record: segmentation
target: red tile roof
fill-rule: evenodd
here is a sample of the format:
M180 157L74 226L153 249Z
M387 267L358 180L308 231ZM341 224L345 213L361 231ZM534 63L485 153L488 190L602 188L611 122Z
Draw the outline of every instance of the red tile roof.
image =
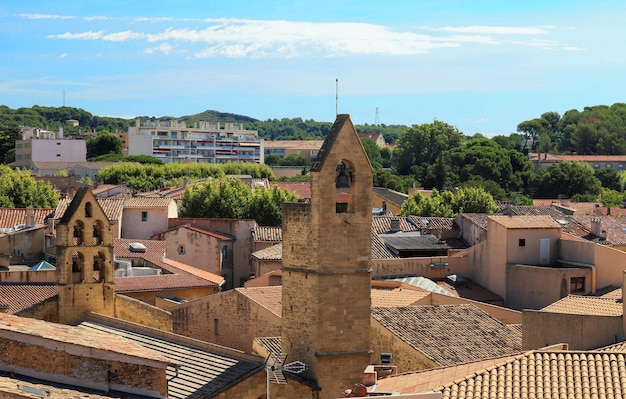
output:
M123 209L124 199L109 198L105 199L101 199L97 199L99 204L105 213L109 221L113 222L121 220L122 214ZM65 198L60 200L57 205L56 209L54 213L54 219L57 220L61 219L65 213L72 200L72 199Z
M282 189L288 191L297 195L302 199L311 199L311 187L310 182L272 182L270 186L277 186Z
M34 220L35 224L40 225L44 224L44 219L54 211L54 208L0 208L0 228L12 228L18 225L25 224L26 222L26 217L29 211L34 212Z
M125 199L124 208L168 208L173 201L171 198L162 198L140 197L134 197Z
M0 307L8 307L8 313L14 314L35 304L57 295L57 287L56 283L2 283L0 286Z
M159 238L162 234L166 234L179 229L183 228L197 233L216 238L220 240L231 240L234 238L220 234L190 226L191 225L180 225L169 229L152 235L151 238Z

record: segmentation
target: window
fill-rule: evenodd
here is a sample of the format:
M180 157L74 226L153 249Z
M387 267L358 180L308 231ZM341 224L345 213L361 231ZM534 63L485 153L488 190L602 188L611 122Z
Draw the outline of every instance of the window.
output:
M214 319L214 332L215 336L219 336L220 334L220 328L219 319L215 318L217 319Z
M142 211L141 214L141 221L143 222L147 222L148 220L148 215L147 211Z
M61 142L57 142L56 145L61 145Z
M61 157L61 154L56 154L57 157Z
M519 245L519 247L525 247L525 239L519 239L518 243Z
M585 291L585 277L572 277L570 280L570 293L584 293Z
M178 249L178 254L180 255L184 255L185 253L185 248L184 244L179 244Z

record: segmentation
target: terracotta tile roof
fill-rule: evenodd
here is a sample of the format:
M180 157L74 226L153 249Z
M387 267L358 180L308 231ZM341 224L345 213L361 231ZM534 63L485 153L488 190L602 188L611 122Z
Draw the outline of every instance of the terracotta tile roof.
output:
M616 287L608 286L596 292L597 296L608 299L622 300L623 296L622 289L621 287Z
M46 340L55 341L67 345L83 346L87 348L109 352L114 352L130 356L170 363L176 363L171 361L161 355L130 340L117 337L106 333L91 331L82 327L71 326L62 324L54 323L36 319L4 314L0 314L0 331L7 331L20 334L37 336Z
M491 291L481 286L470 280L461 284L451 284L447 278L442 280L436 280L437 284L455 296L461 298L469 299L471 300L503 306L504 304L503 298Z
M282 242L280 243L261 250L253 252L251 256L259 260L269 260L278 261L282 260Z
M391 226L392 220L399 220L400 226L399 226L401 231L409 232L410 231L419 231L419 227L412 223L408 218L395 216L389 216L383 215L381 216L377 215L373 215L372 220L372 227L373 231L377 234L383 234L387 233L391 230Z
M406 394L432 392L435 388L443 386L451 381L455 381L500 364L507 359L513 358L513 356L504 356L456 365L425 370L405 373L378 380L376 386L376 392L383 393L391 393ZM493 399L500 399L498 396Z
M124 206L126 208L166 208L174 201L170 198L162 198L140 197L133 197L125 199Z
M116 399L120 397L119 393L113 392L103 392L92 389L75 386L70 387L59 383L36 379L29 377L13 374L12 377L4 376L0 376L0 392L6 394L10 394L9 398L39 398L43 397L37 393L41 392L45 392L45 397L52 399L81 398L98 399Z
M463 365L467 372L464 377L459 377L465 372L462 368L455 373L447 368L432 370L421 373L407 374L380 380L377 385L376 392L399 392L404 394L429 391L441 392L444 399L499 398L623 398L626 393L626 388L623 381L626 377L626 369L624 365L626 354L595 351L562 351L558 352L540 351L531 351L506 359L502 359L497 363L477 371L473 365Z
M255 302L267 309L278 317L282 317L282 286L270 286L266 287L236 288L235 290Z
M383 240L379 235L372 231L372 236L371 259L387 259L398 258L398 256L388 249Z
M508 229L527 229L550 228L561 228L561 225L551 217L546 215L531 215L517 216L493 215L487 218Z
M114 239L114 252L116 259L131 258L145 259L156 267L161 269L165 272L159 275L120 277L115 277L115 291L119 293L130 292L152 291L189 288L206 288L215 287L223 283L222 277L170 259L166 259L166 241L148 240ZM140 242L146 246L146 252L133 252L129 250L130 243Z
M252 241L277 242L282 242L282 228L273 226L255 226L252 232Z
M116 238L114 241L114 255L118 258L138 258L149 257L150 259L155 258L160 259L166 256L166 249L167 245L166 241L160 240L144 240L132 239ZM146 246L146 252L144 253L130 251L130 243L140 243Z
M464 213L459 215L459 217L466 219L471 222L475 225L485 230L487 229L489 215L487 214L475 213Z
M596 349L599 351L606 352L617 352L626 353L626 341L622 341L617 343L600 348Z
M445 231L452 230L457 230L459 229L454 220L454 218L434 217L408 216L409 221L418 227L418 228L426 230L435 231L441 229Z
M623 306L621 299L609 299L600 297L586 296L580 296L570 295L541 309L544 312L571 314L584 315L611 316L622 316L623 312Z
M105 213L109 221L113 222L121 220L122 213L123 209L124 199L117 199L113 198L101 199L97 199L99 204ZM54 213L54 219L59 220L63 217L66 211L72 200L72 199L65 198L60 200L57 205L56 209Z
M35 304L57 295L58 292L56 283L0 283L0 291L1 305L8 306L8 313L14 314L27 308Z
M181 229L185 229L191 231L221 240L227 241L229 240L233 240L234 238L226 235L222 233L219 234L211 231L198 228L187 225L179 225L174 227L167 230L156 233L150 237L154 239L162 235Z
M282 189L288 191L297 195L302 199L311 199L311 187L310 182L272 182L270 186L277 186Z
M43 225L47 216L54 212L55 208L0 208L0 228L12 228L18 225L26 224L26 217L29 211L32 211L34 215L34 223L38 225Z
M372 316L380 323L404 341L440 365L450 365L511 354L521 351L522 345L521 335L516 333L497 320L473 305L462 304L460 305L421 306L413 306L394 308L372 307Z
M289 149L302 149L300 150L308 149L319 150L322 146L324 140L265 140L264 143L265 150L270 149L282 148Z
M626 155L562 155L538 153L530 153L528 158L532 161L537 161L539 154L541 157L541 161L555 162L572 161L580 161L589 163L592 162L622 162L626 163Z
M565 214L557 209L553 207L549 207L529 205L507 205L506 209L504 209L502 213L508 215L522 216L545 215L550 216L556 220L565 216Z
M184 337L171 333L129 323L124 323L119 320L103 317L82 322L79 326L90 332L104 332L124 342L130 340L145 348L158 353L179 366L167 366L167 373L168 378L167 385L168 391L167 398L174 399L199 398L210 398L221 397L220 393L240 382L259 371L263 370L263 359L257 356L249 355L239 351Z
M600 243L614 245L626 245L626 220L620 217L608 216L586 216L576 215L571 217L572 219L589 229L590 235L594 236L591 239ZM600 230L606 232L606 236L604 240L599 240L600 237L591 233L593 231L592 220L599 221Z
M403 289L398 289L391 290L379 289L371 289L371 298L372 306L379 307L400 307L413 305L417 302L429 296L431 292L411 289Z

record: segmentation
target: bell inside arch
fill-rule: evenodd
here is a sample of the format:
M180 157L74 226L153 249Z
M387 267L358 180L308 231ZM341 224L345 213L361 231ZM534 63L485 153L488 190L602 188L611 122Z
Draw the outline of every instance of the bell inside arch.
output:
M349 171L344 163L340 162L337 167L336 188L349 188L351 185L351 176Z

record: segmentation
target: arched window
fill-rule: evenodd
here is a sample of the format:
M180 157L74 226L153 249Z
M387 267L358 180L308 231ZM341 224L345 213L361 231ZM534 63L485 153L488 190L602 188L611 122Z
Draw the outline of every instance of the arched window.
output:
M103 282L105 277L105 273L106 257L105 253L99 251L98 254L94 255L93 259L93 263L94 279L99 282Z
M104 225L101 220L97 220L97 221L93 223L92 245L102 245L103 243L104 229Z
M350 212L350 208L349 204L350 200L350 189L352 188L354 179L354 169L348 161L342 160L337 164L336 169L335 182L336 190L335 195L336 213L346 213Z
M84 275L83 275L85 268L85 260L83 252L75 252L72 256L72 282L77 283L84 282Z
M92 217L92 206L91 202L86 202L85 205L85 217Z
M80 245L84 245L84 228L85 228L84 224L81 220L77 220L74 224L73 229L73 245L76 246Z

